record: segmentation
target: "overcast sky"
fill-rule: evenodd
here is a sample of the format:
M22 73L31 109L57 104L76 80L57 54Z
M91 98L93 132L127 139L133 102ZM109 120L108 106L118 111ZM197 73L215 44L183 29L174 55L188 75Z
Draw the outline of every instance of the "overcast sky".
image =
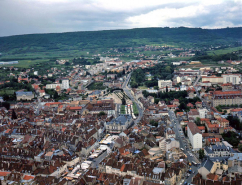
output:
M0 36L4 36L24 34L35 33L47 33L58 32L81 31L103 30L116 29L125 29L143 27L177 27L181 26L190 27L215 28L232 27L238 27L242 25L242 0L0 0Z

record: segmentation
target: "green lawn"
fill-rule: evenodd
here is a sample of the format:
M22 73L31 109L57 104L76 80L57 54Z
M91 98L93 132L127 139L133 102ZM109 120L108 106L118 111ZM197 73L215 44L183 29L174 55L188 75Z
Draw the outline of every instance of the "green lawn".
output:
M139 113L137 106L135 102L133 102L133 111L135 115L138 115Z
M139 86L138 89L143 90L147 89L147 87L145 86Z
M122 114L126 114L125 109L125 105L121 105L120 112Z
M87 86L88 90L102 90L107 89L105 88L107 87L103 86L103 82L95 82L91 83L88 87Z
M242 50L242 46L238 47L237 47L222 49L210 51L207 52L209 56L210 55L217 55L231 53L235 51Z
M4 90L0 90L0 95L6 94L9 95L13 95L15 91L16 90L10 90L2 89Z

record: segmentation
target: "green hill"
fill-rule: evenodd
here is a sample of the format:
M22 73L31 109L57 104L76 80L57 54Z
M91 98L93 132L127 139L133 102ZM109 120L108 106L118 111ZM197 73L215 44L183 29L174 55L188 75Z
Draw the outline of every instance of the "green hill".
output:
M100 51L107 48L118 48L147 45L169 45L183 47L204 47L213 45L228 44L234 43L242 40L242 27L235 28L213 29L189 28L182 27L178 28L170 28L142 28L123 30L92 31L80 32L57 33L43 34L33 34L4 37L0 37L0 51L3 55L1 60L12 59L33 59L33 56L37 58L50 57L58 55L62 56L75 55L80 54L80 51Z

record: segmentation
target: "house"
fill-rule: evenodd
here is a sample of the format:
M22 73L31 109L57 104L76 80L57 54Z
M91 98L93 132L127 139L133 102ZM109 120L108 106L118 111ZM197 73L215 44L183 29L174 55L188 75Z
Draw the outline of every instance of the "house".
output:
M212 158L215 157L226 157L231 156L231 153L235 151L234 150L228 146L224 146L226 145L222 142L218 143L217 143L213 145L207 146L204 148L204 151L205 155L206 155Z
M227 119L223 118L219 117L221 118L217 118L217 124L221 127L229 127L229 121Z
M190 103L189 104L188 102L187 107L192 108L194 108L194 105Z
M197 102L195 103L196 107L197 108L202 108L202 102Z
M242 153L232 153L230 158L228 160L228 167L230 168L234 167L238 167L240 168L240 172L242 172Z
M212 161L208 158L202 162L201 166L198 170L198 171L202 176L203 179L206 179L207 175L211 173L214 173L216 169L215 165L214 165L213 161Z
M172 148L180 148L180 144L178 140L174 138L169 138L171 139L166 139L165 141L165 145L166 151L168 151Z
M205 141L205 142L207 146L212 145L219 144L220 143L220 139L218 138L207 138Z
M194 94L196 91L194 87L190 87L187 89L188 95L189 98L193 98L196 96Z
M176 136L175 132L172 130L168 130L166 133L166 139L175 138Z
M205 126L198 126L198 128L203 134L205 131Z
M39 93L40 98L41 97L45 96L45 90L40 90L38 91Z
M179 100L180 99L174 99L172 102L173 105L179 106L180 105Z
M197 109L191 109L188 113L188 118L193 118L195 121L198 116L199 119L199 113Z

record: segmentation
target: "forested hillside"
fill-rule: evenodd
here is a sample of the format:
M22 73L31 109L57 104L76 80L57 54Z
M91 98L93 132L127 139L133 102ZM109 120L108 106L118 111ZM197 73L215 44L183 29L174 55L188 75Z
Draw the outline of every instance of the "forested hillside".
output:
M230 44L242 40L241 35L242 31L242 27L236 28L214 29L188 28L183 27L177 28L170 28L143 28L124 30L93 31L83 32L56 33L46 34L37 34L23 35L4 37L0 37L0 53L5 53L10 52L13 54L33 52L58 51L88 49L90 50L100 48L110 48L114 47L118 48L154 44L165 44L184 47L185 46L191 47L192 46L202 47L220 44Z

